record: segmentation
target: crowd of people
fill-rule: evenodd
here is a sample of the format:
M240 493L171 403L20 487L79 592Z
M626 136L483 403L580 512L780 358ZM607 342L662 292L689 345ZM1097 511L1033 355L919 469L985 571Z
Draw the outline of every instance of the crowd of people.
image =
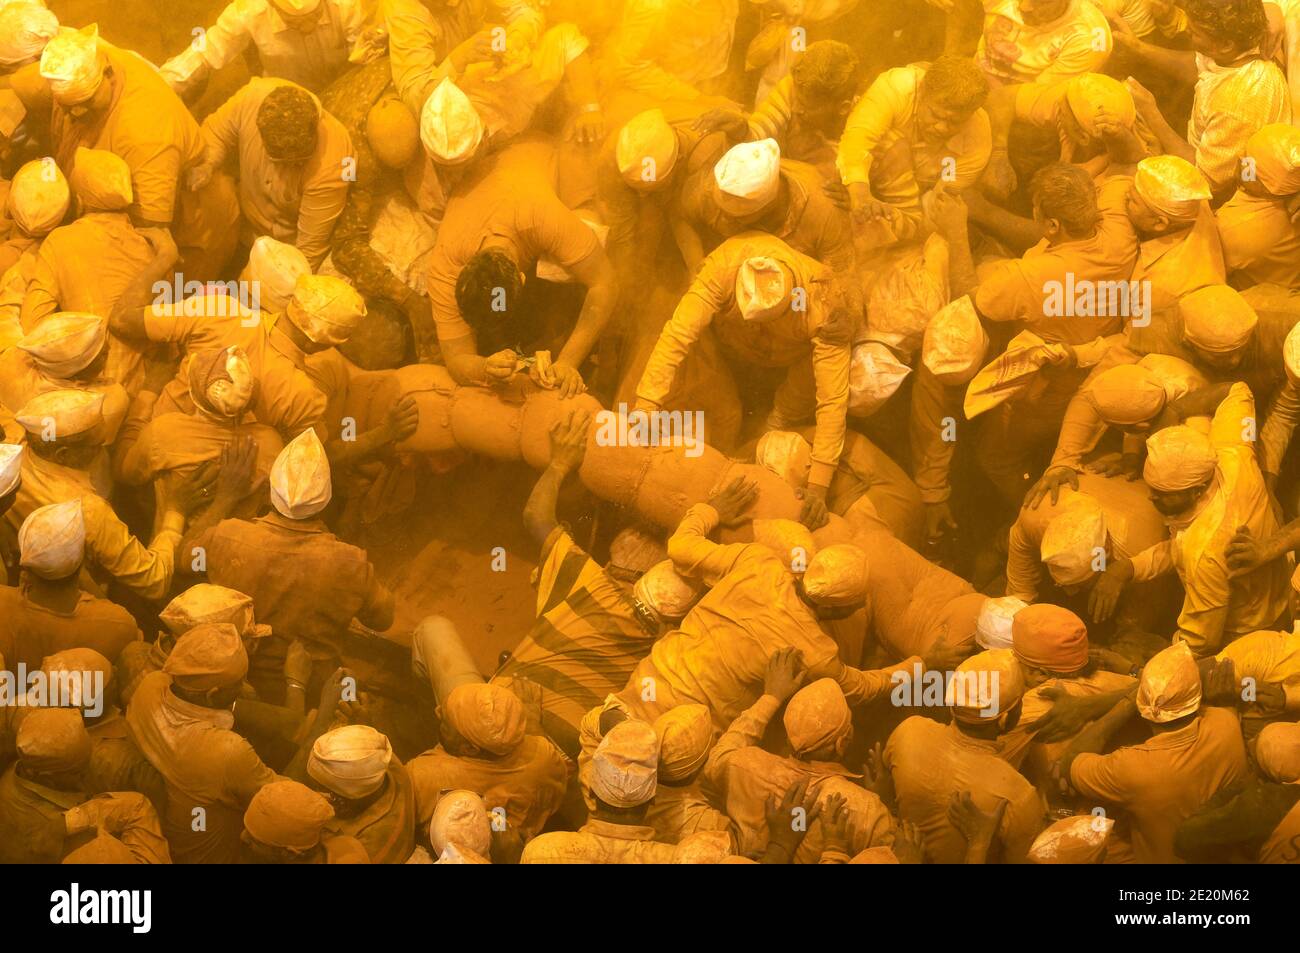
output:
M0 861L11 863L1300 863L1300 572L1300 447L1300 27L1297 0L915 0L880 11L855 0L231 0L161 64L59 15L55 0L0 0L0 800ZM372 548L474 455L532 484L521 517L537 568L535 622L488 670L462 619L436 614L409 628ZM611 413L628 441L603 439ZM698 418L706 448L682 429Z

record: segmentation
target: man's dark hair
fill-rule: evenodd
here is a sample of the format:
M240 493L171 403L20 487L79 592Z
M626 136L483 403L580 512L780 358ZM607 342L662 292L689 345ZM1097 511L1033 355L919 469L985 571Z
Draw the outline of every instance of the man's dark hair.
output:
M989 90L987 78L972 58L951 54L943 54L936 59L927 70L920 83L920 91L926 98L931 98L963 113L972 112L983 105L987 98Z
M475 254L460 271L455 290L457 304L465 320L475 332L479 353L487 355L519 345L520 318L518 305L523 283L516 262L501 249L486 249Z
M316 148L320 110L310 93L298 86L277 86L266 96L259 107L256 119L257 126L267 152L273 159L294 159L308 157Z
M837 101L850 97L856 90L858 79L859 60L853 49L846 44L833 40L822 40L810 44L803 55L792 68L793 81L799 87L811 95Z
M1076 234L1086 232L1096 226L1100 218L1096 195L1096 186L1091 176L1081 167L1065 162L1053 162L1040 169L1031 180L1030 189L1033 201L1044 217L1058 219L1069 232Z
M1183 5L1188 17L1207 33L1243 51L1259 45L1263 40L1268 26L1262 0L1188 0Z

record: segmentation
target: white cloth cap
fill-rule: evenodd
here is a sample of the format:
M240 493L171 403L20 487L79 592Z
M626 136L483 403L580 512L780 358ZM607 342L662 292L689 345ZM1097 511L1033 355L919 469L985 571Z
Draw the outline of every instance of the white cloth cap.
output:
M768 138L754 142L739 143L727 151L715 164L714 175L718 204L726 214L745 216L756 214L774 200L778 193L780 168L780 147L775 139Z
M977 618L976 629L976 643L984 649L1011 649L1013 644L1012 629L1014 615L1027 606L1023 600L1010 596L986 599Z
M794 489L801 489L806 485L811 465L812 445L801 435L795 432L774 430L766 433L760 438L756 447L756 463L779 477Z
M865 417L875 413L896 392L907 375L911 373L911 368L899 361L887 345L874 341L868 341L857 345L852 350L849 379L849 391L848 414L858 417Z
M664 560L654 566L640 577L634 585L633 592L634 596L663 619L679 619L685 615L701 591L701 586L677 573L671 560Z
M484 127L481 117L466 94L448 78L444 78L427 98L421 111L420 124L421 141L429 154L437 163L449 165L461 164L473 158L484 135Z
M1104 514L1098 500L1086 494L1075 494L1066 502L1059 513L1051 519L1043 535L1040 547L1041 560L1047 565L1054 582L1064 586L1077 585L1087 581L1095 574L1094 565L1099 549L1103 552L1108 538Z
M931 318L925 329L922 346L922 360L926 368L943 384L953 386L966 384L982 368L989 341L969 296L965 295L945 306Z
M337 277L307 273L300 275L296 282L293 294L287 308L288 317L314 343L332 346L344 343L367 313L366 301L352 285Z
M793 278L788 268L774 258L759 256L746 259L737 270L735 285L735 295L737 307L746 322L760 323L770 320L786 312L790 306Z
M1218 464L1214 447L1208 436L1187 425L1175 425L1159 431L1146 440L1147 455L1143 471L1144 481L1153 489L1163 492L1177 492L1201 485L1212 477Z
M30 434L42 440L56 441L86 433L99 425L102 420L103 393L73 389L62 389L43 392L30 400L18 413L15 419Z
M69 378L88 367L100 354L107 339L107 322L98 315L84 312L67 311L54 314L43 320L16 345L31 356L41 371L50 377L61 380Z
M10 183L7 204L9 215L27 235L38 236L48 233L62 221L69 207L71 195L67 179L51 157L27 162L16 172Z
M270 627L254 623L254 604L251 597L234 589L209 583L199 583L175 597L159 614L160 619L174 635L179 636L203 624L232 624L243 638L270 635Z
M82 30L62 30L47 43L40 59L40 75L48 81L55 101L64 104L77 104L89 99L97 90L103 78L103 67L99 58L97 26L93 25Z
M311 266L303 253L295 246L264 235L257 238L252 245L248 262L241 276L242 280L258 283L258 301L261 309L277 313L284 311L293 295L300 276L311 273Z
M56 14L33 2L9 3L0 10L0 66L15 66L35 58L42 52L49 41L58 33L60 26Z
M83 561L85 548L85 526L81 498L76 498L65 502L44 506L33 511L23 523L19 533L20 564L42 578L56 580L65 578L78 570Z
M436 853L441 855L453 842L481 856L488 856L491 845L491 824L485 804L479 794L466 790L454 790L441 795L432 814L429 831L431 845Z
M270 474L271 500L276 510L286 518L302 520L315 516L327 506L332 496L331 472L325 450L314 429L310 428L285 446L276 459Z
M13 492L19 484L21 477L21 468L24 452L24 446L15 444L0 443L0 499Z
M594 752L591 763L590 786L592 794L605 803L614 807L625 808L635 807L650 801L656 794L659 747L658 738L650 724L642 720L628 719L617 724L606 734Z
M671 173L678 157L679 147L677 135L667 120L662 109L655 108L639 113L626 123L620 131L616 142L615 159L618 170L625 182L637 189L652 190Z

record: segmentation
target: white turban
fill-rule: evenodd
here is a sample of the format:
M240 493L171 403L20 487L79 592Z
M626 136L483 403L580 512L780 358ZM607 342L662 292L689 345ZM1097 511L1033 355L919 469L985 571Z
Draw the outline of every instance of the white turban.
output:
M866 596L869 572L866 554L857 546L850 544L837 544L822 549L811 559L803 578L804 591L812 602L820 606L835 607L849 606L862 603Z
M0 499L13 492L19 484L21 477L21 468L24 452L24 446L14 444L0 443Z
M1153 656L1142 669L1136 700L1137 708L1144 719L1154 723L1166 723L1193 713L1199 708L1202 696L1202 685L1196 660L1186 643L1181 642L1165 649Z
M54 13L35 3L10 3L0 10L0 66L15 66L33 59L42 53L47 43L59 32L59 22Z
M85 542L85 526L81 498L41 507L32 512L23 523L19 533L20 564L42 578L56 580L65 578L78 570L84 558Z
M88 367L100 354L107 338L107 322L99 316L91 313L67 311L54 314L43 320L28 334L17 343L18 347L30 355L43 373L55 379L68 379Z
M277 313L284 311L293 295L298 281L301 276L311 273L311 267L305 256L296 246L275 240L269 236L260 236L253 243L248 261L240 280L258 283L258 299L261 309Z
M310 428L286 445L277 457L270 474L271 500L276 510L286 518L298 520L308 519L320 513L329 504L332 494L330 466L323 446L316 434L314 428Z
M663 110L656 108L639 113L624 125L617 138L615 154L616 165L625 182L637 189L652 190L671 173L678 157L679 147L677 135L666 119Z
M634 585L633 592L637 599L663 619L679 619L685 615L701 591L701 586L677 573L671 560L663 560L641 576Z
M346 798L359 799L374 793L383 784L392 756L392 749L387 736L369 726L357 724L338 727L320 736L312 746L307 765L308 775L330 790Z
M756 214L774 200L778 193L780 168L780 149L776 140L769 138L760 141L739 143L731 148L719 159L714 168L717 201L722 210L729 215L746 217Z
M1212 443L1206 435L1188 425L1177 425L1159 431L1146 440L1147 455L1143 472L1144 481L1153 489L1163 492L1177 492L1199 486L1212 478L1217 464L1217 457Z
M889 400L898 389L907 375L911 373L911 368L899 361L887 345L874 341L867 341L857 345L852 349L849 380L848 413L856 417L866 417L874 413Z
M746 259L737 270L735 285L735 295L737 306L744 320L748 322L761 323L779 316L789 310L793 281L791 271L780 262L770 257L760 256Z
M64 389L43 392L30 400L18 413L15 419L29 433L42 440L50 439L56 441L86 433L99 425L102 420L103 393L73 389Z
M811 444L802 436L795 432L774 430L766 433L760 438L756 447L756 463L776 475L793 488L801 489L805 486L811 465Z
M629 718L614 726L603 738L593 754L589 784L592 794L601 801L613 807L626 808L636 807L653 799L657 789L657 775L659 752L659 741L653 727L646 722Z
M922 360L927 369L945 386L965 385L979 370L983 363L989 340L969 296L965 295L945 306L933 316L926 326L922 347Z
M1095 571L1093 567L1098 550L1104 551L1107 537L1105 518L1100 505L1092 496L1077 494L1070 498L1059 513L1049 522L1041 542L1040 551L1042 560L1048 567L1051 575L1058 585L1078 585L1092 578Z
M436 162L447 165L459 165L473 158L484 135L484 128L481 117L466 94L449 79L445 77L427 98L421 111L420 132L425 149Z
M314 343L332 346L345 342L368 312L364 299L348 282L336 277L306 273L299 276L287 309L288 318Z
M27 235L39 236L49 232L61 222L68 210L71 195L68 183L62 172L51 158L29 161L17 171L11 181L7 202L9 215Z
M97 27L93 25L83 30L71 30L61 31L47 43L40 59L40 75L48 81L56 102L68 105L78 104L89 99L98 89L103 77L103 66L99 59Z
M480 856L488 856L491 846L491 824L486 806L479 794L466 790L454 790L441 795L433 811L429 830L431 846L436 854L440 855L453 843Z

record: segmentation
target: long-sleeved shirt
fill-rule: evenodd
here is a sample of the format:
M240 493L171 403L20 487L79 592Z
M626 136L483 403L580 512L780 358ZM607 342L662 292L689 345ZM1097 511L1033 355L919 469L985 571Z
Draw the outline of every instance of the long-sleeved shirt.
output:
M1199 71L1186 139L1195 150L1195 164L1216 191L1220 191L1236 182L1240 162L1249 137L1265 125L1291 122L1292 108L1286 78L1276 63L1259 58L1234 66L1221 66L1198 53L1197 62Z
M705 259L698 274L665 325L637 386L637 399L658 407L667 401L678 368L696 341L710 328L724 348L745 361L764 367L787 367L810 356L816 385L816 423L809 483L828 487L844 445L851 350L827 325L829 316L824 298L828 277L823 266L770 235L753 231L728 240ZM744 261L755 256L770 256L792 268L795 288L802 289L805 307L758 324L745 321L735 304L735 278Z
M832 666L839 660L839 647L800 596L787 561L763 544L715 544L707 536L719 524L717 511L704 502L689 508L667 546L678 573L700 579L711 589L690 611L677 629L660 638L630 677L627 688L618 695L629 711L649 721L674 705L695 702L709 706L715 724L722 730L758 698L769 657L777 649L790 646L800 649L809 668ZM864 703L890 692L892 672L921 661L913 657L898 666L866 672L840 663L835 679L852 705ZM652 698L645 697L645 684L657 686Z
M172 862L168 843L163 834L158 814L148 798L137 792L120 791L94 796L68 810L65 816L65 823L70 830L98 830L117 839L127 848L138 863L151 864L167 864Z
M332 229L346 202L354 156L351 138L337 119L321 109L315 151L305 162L276 162L267 152L257 125L257 114L263 102L274 89L284 86L297 87L286 80L255 77L205 120L202 127L208 165L218 168L232 153L238 159L240 208L245 219L245 238L250 242L263 234L296 246L316 269L329 252Z
M1196 656L1212 655L1238 637L1262 629L1273 629L1290 610L1289 568L1283 561L1272 561L1243 576L1231 578L1225 557L1228 543L1239 527L1246 527L1255 538L1267 539L1280 528L1256 458L1253 440L1255 405L1248 386L1237 382L1215 412L1210 435L1218 460L1213 482L1190 515L1183 517L1171 539L1146 549L1134 558L1134 582L1149 579L1167 571L1176 570L1186 592L1173 641L1186 643Z
M876 794L863 788L855 775L838 763L807 761L776 755L760 747L764 732L781 705L776 697L765 694L734 720L712 749L704 770L705 781L718 792L726 812L736 826L739 854L756 857L766 848L768 836L765 807L769 797L778 799L799 781L808 782L808 791L821 805L834 793L844 798L852 830L851 854L892 843L893 817ZM810 824L794 855L794 863L817 863L823 852L825 838L821 818L816 818Z
M22 481L13 505L5 517L16 530L36 508L79 498L82 502L88 569L108 575L146 600L161 600L169 591L174 567L174 551L184 527L184 519L175 511L167 514L160 530L148 546L136 538L107 501L95 490L88 473L53 463L28 450L23 456Z
M251 45L255 48L265 76L283 78L315 91L321 90L345 66L354 47L369 23L368 4L363 0L321 0L315 26L308 33L290 27L269 0L232 0L221 13L216 22L182 52L168 60L161 68L162 75L175 90L182 91L231 63Z

